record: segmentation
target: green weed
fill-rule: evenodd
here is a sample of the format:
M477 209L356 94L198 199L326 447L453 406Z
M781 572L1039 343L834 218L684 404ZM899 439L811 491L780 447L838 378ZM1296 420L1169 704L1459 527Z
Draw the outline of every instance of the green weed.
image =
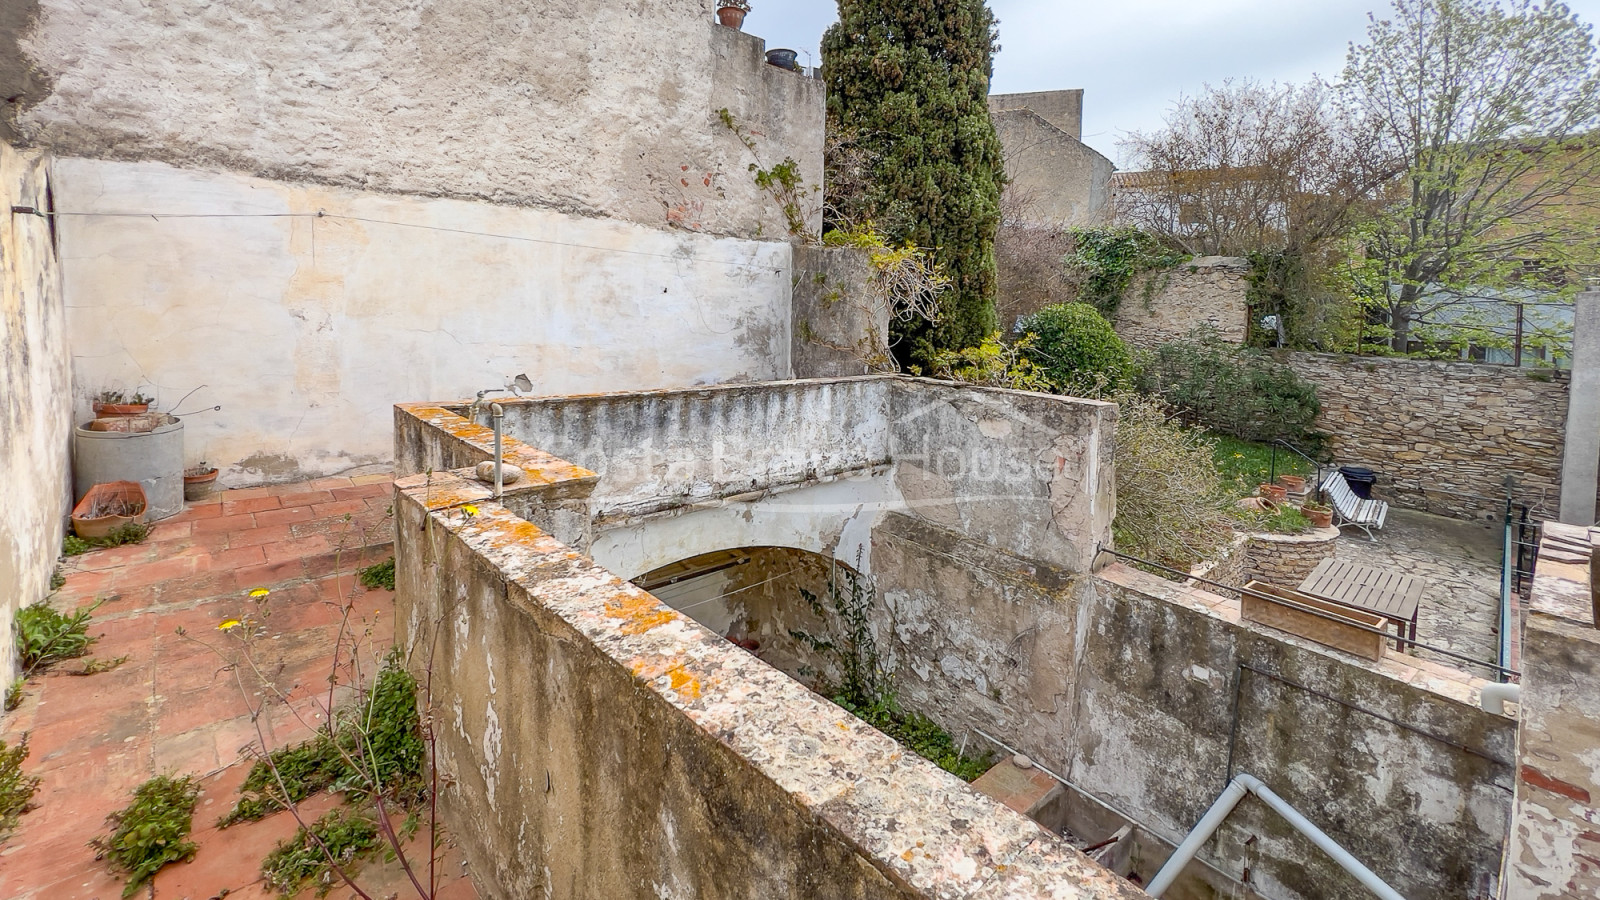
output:
M32 799L40 783L40 778L22 772L21 766L29 753L26 733L16 745L8 748L4 741L0 741L0 843L4 842L16 825L20 815L32 808Z
M42 601L19 610L15 619L17 649L25 677L60 661L85 656L95 639L86 633L93 611L99 604L64 615Z
M324 896L340 881L329 861L330 856L348 874L353 874L352 867L356 859L379 846L379 832L376 824L361 813L342 807L326 814L313 823L310 829L300 828L293 837L279 843L263 861L262 873L267 884L285 897L292 897L310 882L316 884L318 897Z
M198 848L188 837L191 831L193 811L200 792L199 782L191 776L175 777L158 775L135 789L134 800L127 807L110 815L106 821L115 829L111 835L93 842L97 849L128 877L122 895L129 898L162 867L171 862L191 859Z
M67 534L63 540L62 556L67 557L81 555L92 550L142 542L148 538L149 526L138 522L130 522L99 538L85 539L73 534Z
M391 556L387 560L362 569L358 573L361 584L369 590L381 589L391 591L395 590L395 558Z

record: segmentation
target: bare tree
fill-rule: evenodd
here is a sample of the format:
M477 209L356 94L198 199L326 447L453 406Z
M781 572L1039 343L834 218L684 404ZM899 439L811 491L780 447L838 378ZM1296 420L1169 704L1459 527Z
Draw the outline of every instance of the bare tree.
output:
M1350 47L1341 94L1376 126L1384 153L1397 167L1384 208L1367 236L1368 254L1382 277L1394 350L1406 350L1413 324L1444 308L1516 288L1571 290L1571 276L1596 260L1596 193L1600 178L1600 87L1590 29L1559 1L1539 6L1528 0L1395 0L1391 18L1372 17L1365 44Z
M1240 254L1271 247L1306 256L1344 232L1371 201L1387 173L1375 157L1375 136L1321 81L1298 87L1246 80L1206 86L1198 96L1179 98L1165 119L1165 127L1152 133L1134 132L1121 144L1140 171L1120 174L1115 181L1114 214L1123 223L1144 228L1173 246L1195 255Z

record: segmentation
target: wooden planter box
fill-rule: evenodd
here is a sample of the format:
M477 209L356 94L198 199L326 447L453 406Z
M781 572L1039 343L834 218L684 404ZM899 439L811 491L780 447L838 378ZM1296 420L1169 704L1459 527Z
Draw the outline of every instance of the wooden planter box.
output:
M1242 619L1279 629L1304 638L1375 661L1382 659L1388 640L1384 634L1363 630L1360 626L1381 630L1389 623L1384 617L1258 581L1251 581L1245 587L1250 593L1241 594ZM1306 607L1326 614L1320 615L1297 607Z

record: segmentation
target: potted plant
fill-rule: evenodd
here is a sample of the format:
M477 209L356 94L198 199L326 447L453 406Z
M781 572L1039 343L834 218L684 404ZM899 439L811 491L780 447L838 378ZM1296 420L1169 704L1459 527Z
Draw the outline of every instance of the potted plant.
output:
M1306 479L1302 476L1290 474L1284 474L1277 477L1277 482L1285 487L1289 493L1301 494L1305 493L1306 483Z
M184 490L185 500L193 502L203 500L210 495L218 474L217 467L208 467L205 461L201 461L198 465L187 468L184 472Z
M114 531L141 519L147 508L146 495L141 483L133 481L95 483L73 509L71 519L73 530L80 538L89 539L104 538Z
M1301 506L1301 512L1311 523L1316 528L1331 528L1333 512L1332 508L1316 502L1308 501Z
M94 415L98 417L138 415L145 413L153 399L136 390L131 395L119 390L106 390L97 395L92 404Z
M720 24L737 30L741 29L746 16L751 8L750 0L719 0L717 13Z
M1287 498L1287 490L1282 484L1267 483L1263 483L1257 486L1260 496L1271 499L1276 503L1281 504L1285 502Z

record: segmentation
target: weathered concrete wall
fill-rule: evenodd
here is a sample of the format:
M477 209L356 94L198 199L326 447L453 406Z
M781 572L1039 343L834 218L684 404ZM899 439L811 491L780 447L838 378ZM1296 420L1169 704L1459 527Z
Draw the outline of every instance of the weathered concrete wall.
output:
M186 418L187 456L220 467L224 486L294 480L390 462L390 406L411 396L468 397L525 370L543 393L660 387L787 377L790 336L788 244L709 237L533 209L292 185L233 175L199 173L160 164L58 159L56 198L62 210L239 215L235 218L66 217L60 220L63 267L80 416L87 416L87 396L106 387L146 388L167 408L194 387L186 409L223 408Z
M1522 637L1519 765L1511 841L1507 851L1504 896L1507 900L1572 900L1600 896L1600 636L1590 595L1592 561L1574 563L1571 551L1546 552L1557 538L1570 546L1590 543L1589 530L1547 523Z
M0 416L0 477L5 483L5 497L0 503L0 633L5 642L0 654L0 684L9 684L16 674L12 622L17 609L44 598L50 591L50 576L60 551L65 516L70 506L69 447L71 428L71 386L57 252L50 220L9 211L13 205L49 209L49 168L39 154L20 152L0 141L0 239Z
M1115 330L1129 343L1138 347L1149 347L1184 338L1199 327L1210 326L1223 341L1242 345L1248 336L1249 312L1247 300L1249 261L1240 257L1200 257L1172 268L1149 272L1135 278L1119 305L1114 318Z
M1507 475L1516 479L1515 497L1533 506L1534 516L1557 514L1568 384L1511 367L1403 359L1340 356L1297 352L1284 354L1282 359L1316 388L1322 411L1316 425L1328 435L1330 452L1342 464L1365 464L1380 473L1379 494L1401 505L1467 518L1503 516L1503 501L1459 495L1502 496Z
M892 358L888 347L890 310L874 283L875 274L867 250L797 245L794 250L792 346L790 352L794 378L812 378L860 375L883 370Z
M444 820L454 825L480 890L490 896L602 898L922 898L993 900L1004 897L1134 898L1136 891L1034 824L969 788L760 661L610 574L493 502L487 489L444 472L402 479L397 485L397 632L416 673L430 672L440 726L439 762L448 778L441 798Z
M728 107L757 138L763 166L793 157L810 183L821 183L823 89L821 82L761 64L761 41L714 24L711 0L659 0L610 6L603 15L584 2L342 2L289 9L229 0L197 8L180 0L80 4L65 0L29 0L36 15L12 14L0 21L0 48L20 50L22 65L0 69L0 96L20 98L5 106L6 127L22 140L64 156L148 161L379 192L472 199L749 237L784 235L782 212L753 184L749 151L717 118ZM146 197L141 209L170 195Z
M1007 187L1018 206L1020 220L1033 224L1066 227L1094 224L1102 220L1109 198L1110 180L1115 167L1110 160L1031 109L993 110L992 119L1003 149L1005 173L1011 181Z
M991 94L987 99L992 112L1026 109L1031 111L1050 124L1075 140L1082 140L1082 115L1084 90L1079 89L1003 94Z
M1172 842L1186 834L1223 789L1232 768L1261 778L1409 899L1491 896L1506 835L1516 723L1476 706L1484 681L1443 666L1394 653L1375 664L1240 621L1236 602L1114 565L1103 571L1077 671L1079 718L1073 759L1061 761L1074 784L1113 806L1134 813L1151 830ZM1235 877L1248 864L1253 885L1268 897L1319 899L1369 897L1355 881L1263 805L1248 800L1230 817L1201 856ZM1270 673L1354 705L1332 702L1260 672Z
M1113 440L1116 406L1110 403L905 378L896 380L892 396L890 456L895 464L895 480L911 511L917 516L1013 554L1045 561L1071 571L1087 571L1101 544L1110 544L1110 526L1115 514Z

